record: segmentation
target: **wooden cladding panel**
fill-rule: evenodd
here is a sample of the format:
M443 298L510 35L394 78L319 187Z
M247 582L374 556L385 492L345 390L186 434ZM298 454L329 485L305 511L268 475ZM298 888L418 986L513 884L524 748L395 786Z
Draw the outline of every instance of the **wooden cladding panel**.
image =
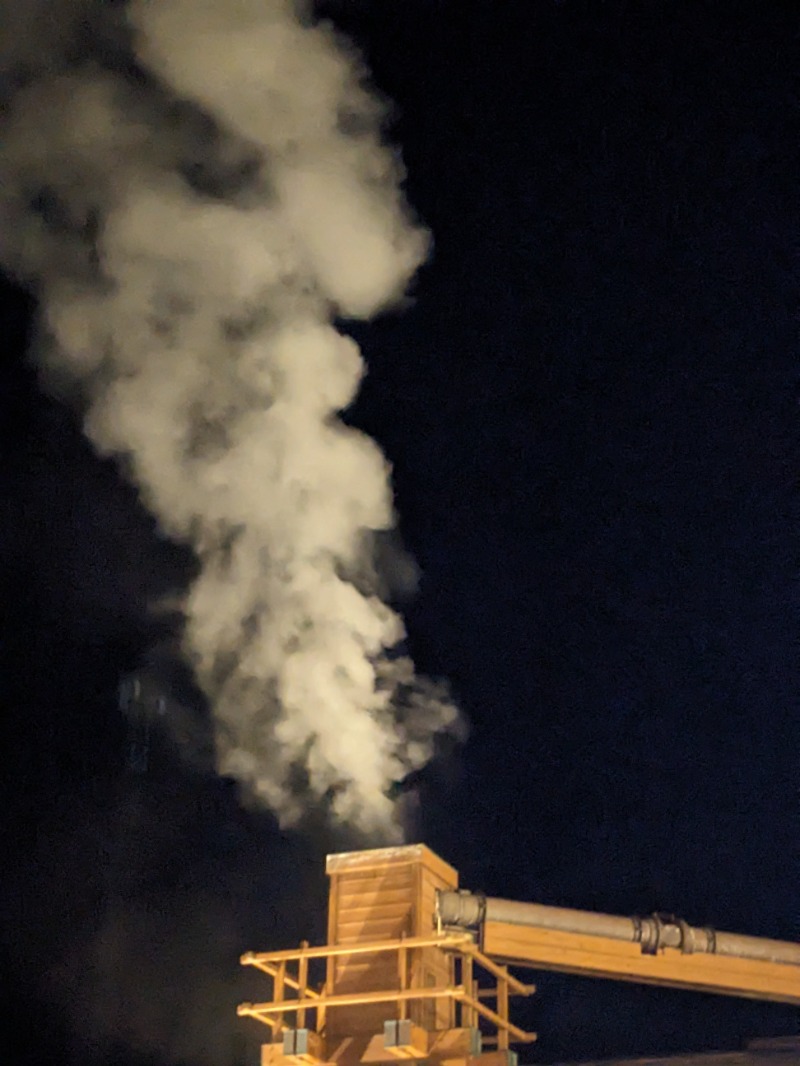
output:
M397 940L405 936L427 935L433 932L436 890L457 888L457 873L424 846L413 846L329 856L328 869L331 880L329 915L329 943L338 946ZM388 952L331 959L328 971L329 986L334 993L388 990L401 987L397 952ZM329 1034L358 1034L382 1031L383 1022L401 1017L401 1010L396 1002L332 1010L328 1022ZM428 987L447 984L451 976L449 959L438 949L419 949L408 952L406 984L410 987ZM452 1024L453 1006L444 1000L409 1005L407 1016L430 1029L447 1028Z

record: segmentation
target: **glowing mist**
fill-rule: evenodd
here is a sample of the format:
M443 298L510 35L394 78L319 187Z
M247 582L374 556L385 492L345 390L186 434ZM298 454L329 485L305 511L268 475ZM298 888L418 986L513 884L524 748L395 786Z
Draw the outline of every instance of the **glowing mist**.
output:
M408 659L393 652L405 634L401 618L362 581L370 532L390 529L394 520L388 465L375 442L337 419L355 396L364 369L358 347L333 327L334 315L367 318L396 300L426 253L427 235L412 222L402 200L398 159L380 140L381 108L365 88L359 61L326 27L303 24L283 0L134 0L125 8L61 3L60 31L28 47L46 4L32 4L17 34L6 20L5 65L23 72L8 97L0 169L0 254L7 269L37 287L46 338L40 356L46 381L77 381L88 408L85 430L100 452L120 456L167 535L192 544L203 567L186 600L185 652L214 710L219 770L235 777L291 824L309 797L327 797L335 816L369 833L394 834L390 783L429 760L434 733L456 727L457 712L439 690L418 680Z

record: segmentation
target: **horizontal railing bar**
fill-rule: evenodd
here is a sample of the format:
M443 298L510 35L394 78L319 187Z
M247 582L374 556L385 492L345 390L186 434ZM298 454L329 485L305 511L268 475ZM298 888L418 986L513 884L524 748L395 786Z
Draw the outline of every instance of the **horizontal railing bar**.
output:
M301 958L319 958L395 951L400 948L411 949L428 947L453 948L473 943L471 935L441 934L421 937L411 937L389 941L381 941L364 944L329 946L264 953L249 952L241 956L240 961L242 965L256 965L260 962L276 963L286 961L297 961Z
M466 993L462 985L440 988L424 988L401 991L376 992L341 994L329 996L323 995L316 999L294 1000L283 1001L279 1003L240 1004L236 1013L241 1016L258 1016L294 1012L301 1009L320 1008L326 1009L339 1006L349 1006L388 1002L440 998L460 998Z

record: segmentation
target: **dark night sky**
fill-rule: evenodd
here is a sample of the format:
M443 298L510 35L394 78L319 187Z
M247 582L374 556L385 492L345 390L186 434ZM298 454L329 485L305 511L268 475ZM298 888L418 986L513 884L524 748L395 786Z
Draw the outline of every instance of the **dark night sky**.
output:
M435 254L418 279L413 306L355 331L371 368L351 420L379 439L393 464L402 537L423 570L419 595L406 608L411 647L423 671L449 678L473 728L462 755L423 785L422 837L460 870L465 885L510 897L622 913L674 912L696 923L792 940L800 937L796 484L798 460L796 117L797 16L791 2L389 0L348 4L327 7L363 47L377 83L399 106L392 134L404 146L410 200L434 233ZM165 1066L234 1066L227 1032L206 1038L210 1018L228 1020L238 953L321 932L321 914L297 915L280 886L298 866L301 897L321 900L321 831L302 840L278 832L268 817L239 812L234 792L170 759L145 780L127 776L115 684L154 638L144 622L148 600L187 579L191 561L163 540L111 465L93 457L74 414L42 395L22 357L34 308L9 283L4 286L0 432L0 689L5 747L1 959L7 1008L16 1012L27 1048L6 1061ZM543 975L521 1022L540 1031L536 1061L737 1047L752 1037L795 1033L796 1017L789 1008Z

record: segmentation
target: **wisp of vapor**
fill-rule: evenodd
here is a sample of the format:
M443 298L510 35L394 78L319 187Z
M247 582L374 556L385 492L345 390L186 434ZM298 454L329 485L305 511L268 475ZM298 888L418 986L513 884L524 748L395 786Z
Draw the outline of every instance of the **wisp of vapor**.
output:
M37 352L44 384L79 395L87 434L100 454L118 456L167 536L191 544L202 566L186 597L183 649L213 709L218 767L290 823L300 817L306 797L326 798L335 816L369 833L392 834L390 784L429 760L436 732L457 728L458 714L441 689L416 677L412 663L400 651L404 622L364 578L371 535L394 526L389 468L377 444L339 419L357 392L364 367L357 345L334 327L340 318L368 318L397 300L426 253L428 240L403 203L398 158L381 140L382 106L368 90L359 59L329 28L302 17L287 0L132 0L128 3L1 0L0 37L5 112L0 167L0 262L38 294L42 316Z

